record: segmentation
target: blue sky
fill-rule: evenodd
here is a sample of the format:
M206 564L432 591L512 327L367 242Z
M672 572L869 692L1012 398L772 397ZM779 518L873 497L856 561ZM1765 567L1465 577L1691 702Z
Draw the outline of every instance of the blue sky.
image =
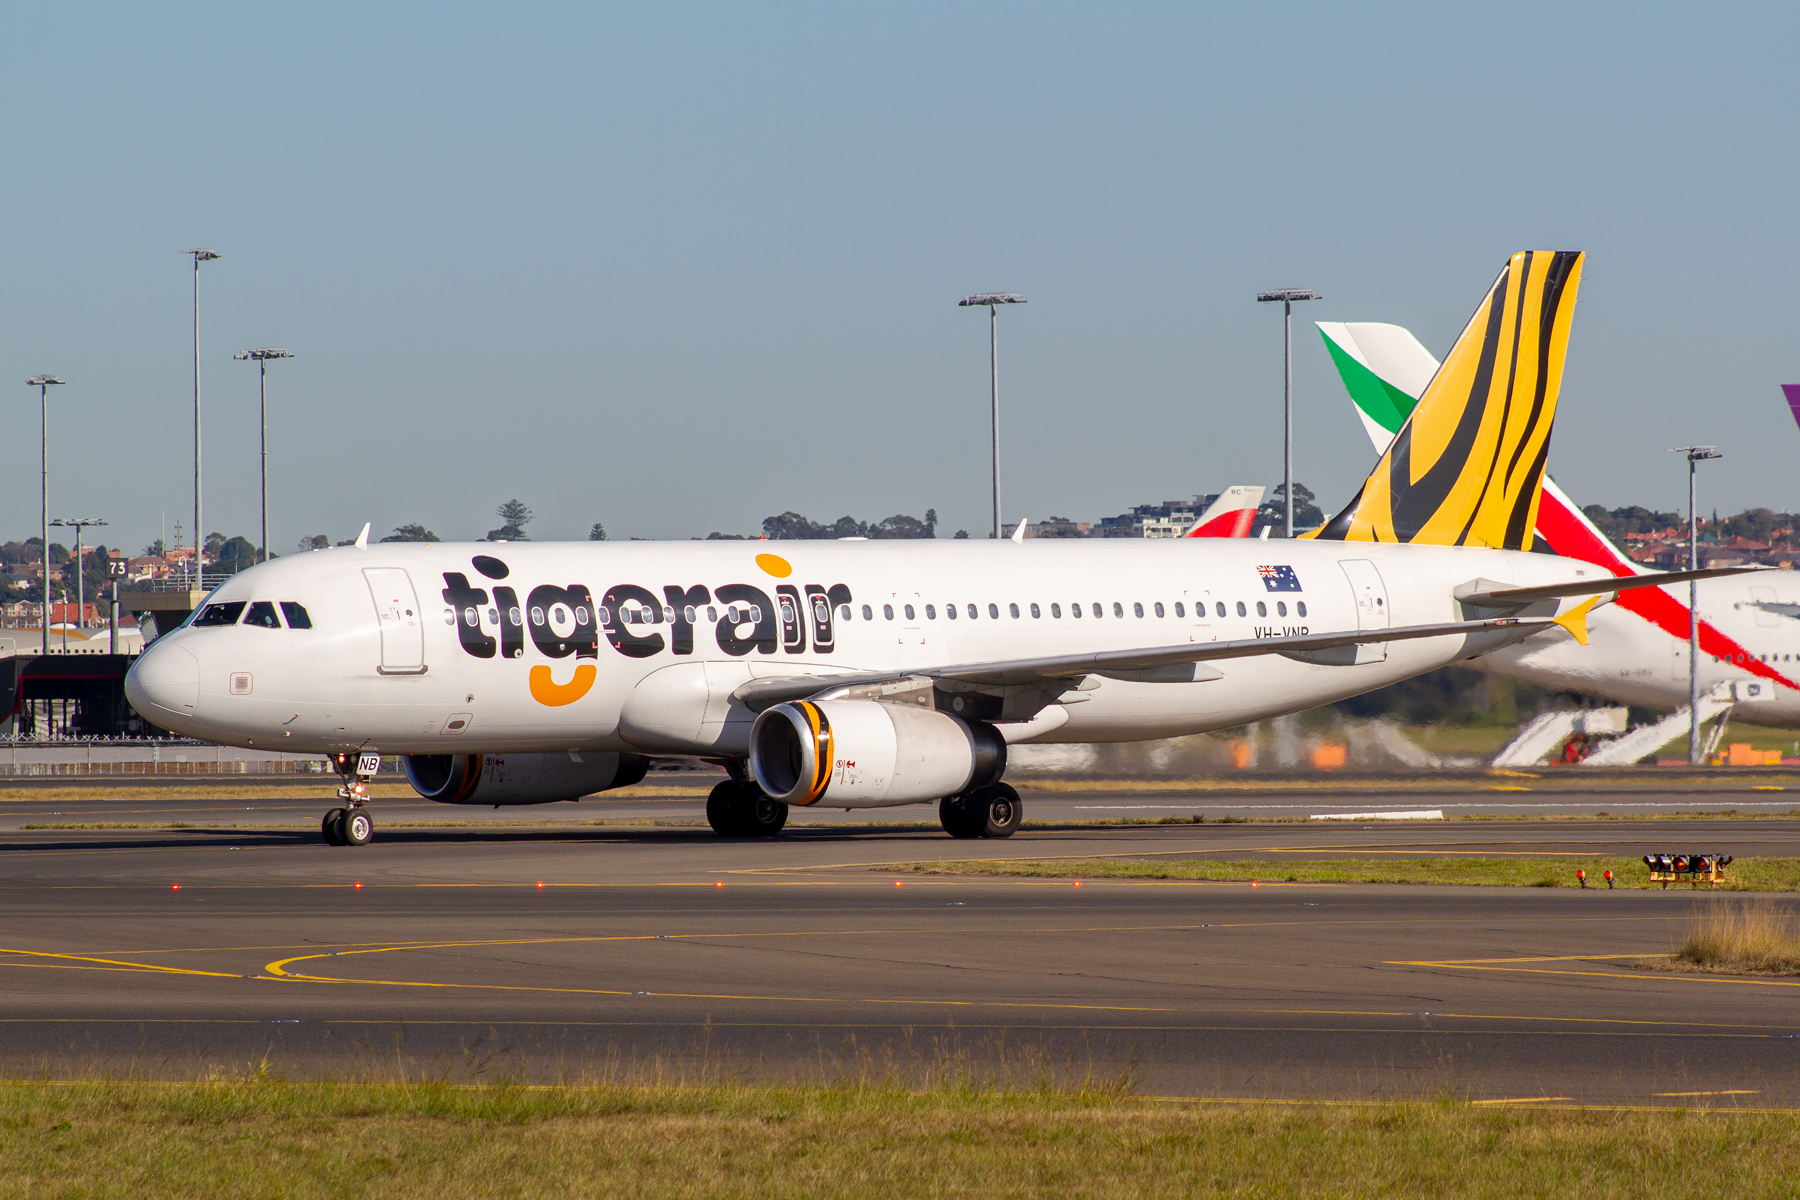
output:
M1795 10L1778 6L1516 5L1502 9L1294 4L1207 6L15 6L3 17L6 289L0 297L0 359L18 382L4 413L11 469L0 473L0 537L26 536L37 525L35 372L61 374L51 422L51 515L107 517L109 541L140 547L191 507L190 245L221 251L202 279L208 527L255 536L255 370L231 352L274 343L299 355L272 368L271 544L420 520L445 538L480 536L514 495L534 507L536 537L580 537L598 519L618 538L756 531L762 516L792 508L819 519L938 510L946 529L987 530L986 312L955 307L970 291L1017 290L1031 302L1000 315L1006 515L1093 518L1143 502L1280 478L1280 319L1254 292L1295 284L1323 291L1308 319L1398 321L1441 355L1511 250L1574 247L1590 252L1550 469L1580 502L1679 504L1686 489L1668 445L1717 441L1728 457L1706 473L1702 507L1792 506L1799 439L1776 385L1797 380ZM1372 458L1311 325L1296 323L1298 474L1332 507L1352 493Z

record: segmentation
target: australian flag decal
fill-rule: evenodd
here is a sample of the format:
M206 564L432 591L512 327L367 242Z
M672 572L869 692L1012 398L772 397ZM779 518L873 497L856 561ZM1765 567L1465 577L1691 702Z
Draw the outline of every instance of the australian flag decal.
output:
M1257 568L1263 580L1266 590L1270 592L1297 592L1303 590L1293 567L1285 565L1264 565Z

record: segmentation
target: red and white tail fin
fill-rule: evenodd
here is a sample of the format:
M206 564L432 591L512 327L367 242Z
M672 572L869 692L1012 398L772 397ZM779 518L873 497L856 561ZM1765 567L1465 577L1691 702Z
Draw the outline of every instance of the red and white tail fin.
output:
M1265 491L1262 486L1234 485L1225 489L1201 516L1195 525L1185 536L1192 538L1244 538L1249 536Z

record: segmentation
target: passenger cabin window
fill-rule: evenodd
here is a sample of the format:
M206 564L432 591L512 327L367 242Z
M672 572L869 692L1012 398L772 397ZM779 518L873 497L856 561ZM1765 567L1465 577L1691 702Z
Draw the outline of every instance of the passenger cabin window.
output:
M285 601L280 603L280 607L289 629L312 629L312 623L305 607L297 602Z
M242 623L252 626L274 629L279 629L281 625L273 603L266 601L252 602Z
M1099 618L1103 616L1103 610L1102 605L1098 602L1092 603L1092 613L1094 617Z
M1133 607L1134 615L1139 618L1143 618L1145 614L1145 610L1141 602L1134 602Z
M1160 618L1165 616L1164 605L1160 602L1156 602L1153 607L1154 615Z
M194 627L223 626L236 625L246 606L246 601L208 604L192 622Z
M864 604L861 609L864 621L872 621L873 615L871 606Z
M967 605L967 614L970 619L977 619L979 615L978 609L975 604L971 603Z
M1267 617L1267 607L1265 602L1258 601L1255 606L1258 617Z
M998 605L992 602L987 605L989 617L993 619L998 619L999 615ZM1013 615L1017 615L1016 605L1014 609Z
M1288 610L1285 602L1277 602L1276 607L1277 615L1284 617L1288 615Z
M884 604L883 609L884 618L890 621L894 619L894 611L892 605Z
M1236 614L1240 617L1244 617L1248 615L1246 606L1244 602L1240 601L1235 604Z
M957 619L958 615L958 610L956 604L947 604L945 610L946 618L953 620Z
M841 620L848 621L852 620L852 611L851 606L847 604L839 605L839 616Z
M905 605L903 608L905 619L910 621L915 620L915 611L912 605Z
M1177 618L1185 617L1185 610L1183 602L1174 602L1174 613ZM1198 607L1195 615L1200 615Z
M1227 616L1227 609L1224 602L1215 602L1216 614L1219 618L1223 618Z
M1041 619L1041 611L1039 605L1034 602L1029 605L1031 616L1035 619Z
M1054 619L1060 619L1062 615L1061 606L1057 603L1052 603L1050 607L1051 614Z
M1073 603L1070 607L1071 616L1075 618L1080 618L1083 614L1082 606L1078 603Z

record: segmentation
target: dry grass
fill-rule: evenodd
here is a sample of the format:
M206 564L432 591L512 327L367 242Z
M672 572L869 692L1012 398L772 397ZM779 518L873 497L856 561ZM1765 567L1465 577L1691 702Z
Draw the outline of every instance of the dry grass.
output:
M315 794L320 798L332 797L338 784L335 776L322 774L310 776L285 777L293 782L273 783L256 781L254 776L243 777L237 782L193 782L183 779L156 786L102 783L61 786L25 787L0 787L0 804L19 802L88 802L108 800L149 800L180 799L187 800L286 799ZM383 782L372 785L370 794L379 800L412 797L417 795L408 784Z
M1647 960L1636 965L1655 969L1700 971L1706 973L1800 975L1800 930L1791 911L1769 899L1753 900L1723 900L1700 904L1679 948L1667 959Z
M1639 1196L1654 1181L1678 1181L1682 1196L1787 1195L1800 1164L1800 1117L1790 1113L1596 1111L1479 1107L1460 1102L1347 1105L1160 1104L1109 1091L1008 1093L954 1087L922 1092L876 1087L606 1087L542 1088L313 1084L251 1081L161 1086L108 1083L0 1085L0 1195L9 1196L637 1196L1072 1197L1107 1196Z
M1415 849L1406 858L1329 860L1284 858L1237 860L1185 859L1161 861L1114 859L923 861L881 865L872 869L887 872L898 870L921 874L1008 876L1095 879L1420 884L1562 888L1579 888L1576 870L1586 870L1589 890L1607 890L1602 873L1611 868L1618 888L1652 888L1642 860L1613 857L1419 857ZM1727 889L1741 891L1800 891L1800 858L1743 858L1730 865Z

